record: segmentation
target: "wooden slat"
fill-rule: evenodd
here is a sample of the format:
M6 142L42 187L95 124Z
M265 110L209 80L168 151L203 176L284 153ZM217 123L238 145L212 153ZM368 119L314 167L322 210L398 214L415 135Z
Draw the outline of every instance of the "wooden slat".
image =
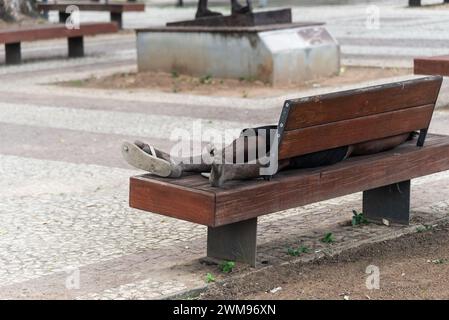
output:
M352 158L332 166L310 169L284 171L274 176L272 180L230 181L222 188L206 187L204 178L198 174L177 179L154 178L147 175L131 178L130 203L132 207L181 219L209 226L219 226L256 217L262 215L374 188L442 171L449 170L449 136L429 135L426 145L422 148L416 147L416 141L411 141L393 150L373 155Z
M444 56L440 56L423 58L418 58L414 59L414 73L417 74L434 75L449 76L449 55Z
M97 3L77 1L63 1L65 2L51 3L41 3L37 5L37 9L41 11L48 11L52 10L65 12L66 8L71 5L77 6L80 11L105 11L118 13L123 12L129 12L133 11L136 12L145 10L145 4L141 3L119 3L115 2L103 3Z
M431 174L449 169L449 136L429 136L425 147L421 148L416 147L416 141L409 142L393 150L373 155L361 157L355 157L335 165L312 170L308 169L281 172L270 181L255 181L231 184L216 193L216 211L215 224L219 226L256 217L262 215L333 198Z
M130 197L129 201L130 207L161 214L172 217L204 225L214 226L215 196L216 195L192 188L183 187L176 184L170 183L170 179L163 181L142 176L138 177L131 177L130 182Z
M410 132L428 127L434 108L434 104L378 114L369 116L336 122L289 131L285 131L279 148L279 158L284 159L315 152L334 148L388 137Z
M328 94L288 101L290 105L290 109L288 115L288 119L285 125L285 130L293 130L338 121L371 115L383 112L388 112L421 105L434 104L437 98L442 79L441 77L424 77L422 78L359 89L352 90Z
M110 22L112 23L89 23L81 24L80 29L69 29L63 24L59 24L40 26L32 26L4 29L0 30L0 43L14 43L26 41L33 41L50 39L61 38L75 37L118 32L118 27L116 23Z

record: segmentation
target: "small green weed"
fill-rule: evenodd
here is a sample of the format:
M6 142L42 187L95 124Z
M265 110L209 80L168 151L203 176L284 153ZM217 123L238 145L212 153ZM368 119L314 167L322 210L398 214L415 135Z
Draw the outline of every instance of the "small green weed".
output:
M211 84L212 82L212 76L210 75L206 75L202 77L199 80L201 84Z
M222 263L221 263L219 267L222 272L227 273L228 273L232 272L235 267L235 262L231 261L226 261Z
M288 248L287 250L287 254L291 256L298 256L303 253L310 253L311 251L311 249L305 246L301 246L297 248Z
M433 226L429 225L424 225L422 226L418 226L416 229L417 232L420 233L428 231L433 229Z
M353 210L353 216L351 222L352 226L362 225L363 224L367 224L369 223L367 219L365 218L363 213L361 212L359 213L355 210Z
M321 238L321 242L329 244L334 243L335 241L334 237L332 233L326 233L322 239Z
M208 283L215 282L216 280L214 276L210 273L207 273L206 276L206 283Z

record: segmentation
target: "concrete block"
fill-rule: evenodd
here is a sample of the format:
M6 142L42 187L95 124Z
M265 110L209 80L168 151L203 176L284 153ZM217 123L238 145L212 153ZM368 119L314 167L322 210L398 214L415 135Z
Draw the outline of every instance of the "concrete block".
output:
M338 74L340 67L340 49L338 44L322 24L309 25L299 24L291 24L280 26L247 27L229 28L179 27L171 27L144 29L137 30L138 71L162 71L169 72L173 71L198 76L210 75L214 77L256 79L271 83L275 85L299 83L316 78Z

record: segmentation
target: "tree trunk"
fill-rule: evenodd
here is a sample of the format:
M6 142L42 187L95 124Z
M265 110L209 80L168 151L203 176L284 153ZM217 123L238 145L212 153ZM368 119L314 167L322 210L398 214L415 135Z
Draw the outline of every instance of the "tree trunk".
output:
M0 0L0 20L11 21L15 21L19 19L22 15L35 16L37 15L36 6L36 0Z

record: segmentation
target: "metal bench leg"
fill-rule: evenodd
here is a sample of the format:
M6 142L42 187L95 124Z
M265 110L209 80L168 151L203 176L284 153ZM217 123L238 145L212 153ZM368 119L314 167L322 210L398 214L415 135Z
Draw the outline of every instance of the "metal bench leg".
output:
M67 20L70 17L70 13L66 13L65 11L60 11L59 14L59 21L60 23L64 23L65 24Z
M418 140L417 145L418 147L422 147L424 146L428 131L427 127L426 129L421 129L420 131Z
M406 181L386 186L366 191L363 194L363 213L368 220L376 222L382 222L382 219L385 219L392 223L407 225L409 224L410 214L410 191L411 181Z
M118 26L119 29L122 29L122 13L120 12L111 12L110 14L112 23L113 22L116 22Z
M84 50L83 37L69 37L68 40L68 54L70 58L83 57L84 55Z
M216 259L243 262L255 267L256 261L256 249L257 227L257 218L247 220L215 228L209 227L208 229L207 244L207 257Z
M409 6L412 7L417 7L421 6L421 0L409 0Z
M18 43L9 43L5 44L5 62L7 65L16 64L20 64L21 62L21 44L20 42Z

